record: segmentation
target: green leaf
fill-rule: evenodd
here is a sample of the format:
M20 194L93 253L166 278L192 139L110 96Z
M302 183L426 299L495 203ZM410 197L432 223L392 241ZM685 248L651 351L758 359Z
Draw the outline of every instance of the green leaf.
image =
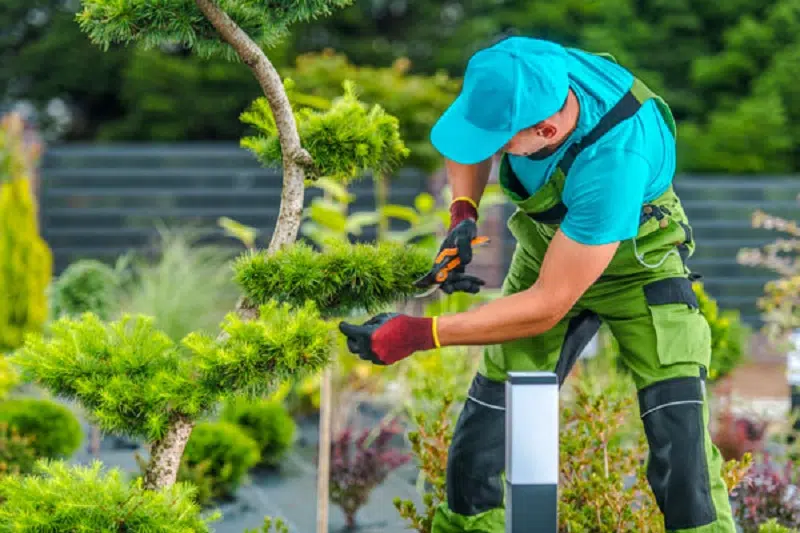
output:
M397 218L408 222L413 225L419 224L420 218L418 214L413 208L406 206L394 204L390 204L380 208L384 217Z
M436 205L435 199L430 193L424 192L416 196L414 203L415 207L417 211L423 214L427 214L433 211Z
M336 206L322 199L316 199L310 207L310 216L312 220L323 226L336 231L344 232L346 227L346 217Z
M255 247L255 240L258 233L257 229L240 223L228 217L223 217L218 218L218 225L225 230L225 234L238 239L249 248Z
M347 217L346 226L346 232L356 235L360 235L364 226L366 226L378 224L381 218L380 213L376 212L361 212L355 213Z
M319 188L323 190L327 193L332 196L335 201L348 204L352 202L355 198L353 194L348 192L347 187L335 180L327 177L321 177L310 182L311 186Z

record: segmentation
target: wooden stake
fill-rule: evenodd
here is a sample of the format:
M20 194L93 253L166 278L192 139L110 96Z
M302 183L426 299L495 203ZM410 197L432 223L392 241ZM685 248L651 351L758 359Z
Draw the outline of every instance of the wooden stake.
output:
M332 403L332 367L335 363L334 359L323 371L321 386L318 464L317 481L317 526L316 533L328 533L329 497L330 462Z

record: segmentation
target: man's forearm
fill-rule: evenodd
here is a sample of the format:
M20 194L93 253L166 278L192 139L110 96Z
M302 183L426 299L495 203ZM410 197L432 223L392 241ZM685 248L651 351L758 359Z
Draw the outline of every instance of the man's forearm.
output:
M547 331L556 325L566 313L554 305L546 297L535 287L527 291L500 298L489 303L465 312L440 316L437 320L437 335L441 346L494 344L538 335Z
M452 198L465 197L471 198L478 206L488 181L492 166L492 159L489 159L484 162L472 165L463 165L450 160L446 160L446 171L452 194Z

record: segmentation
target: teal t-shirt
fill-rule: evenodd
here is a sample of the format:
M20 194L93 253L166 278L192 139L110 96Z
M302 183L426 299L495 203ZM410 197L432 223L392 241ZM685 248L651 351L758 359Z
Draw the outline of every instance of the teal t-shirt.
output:
M567 208L567 214L560 227L567 236L580 243L598 245L632 238L637 234L642 203L659 197L671 184L676 164L675 140L654 101L650 99L633 117L618 125L578 155L569 172L561 198ZM552 156L536 160L509 154L510 164L527 191L532 194L545 183L568 148L591 130L632 85L634 78L628 70L600 56L568 48L570 84L580 104L578 124L569 139Z

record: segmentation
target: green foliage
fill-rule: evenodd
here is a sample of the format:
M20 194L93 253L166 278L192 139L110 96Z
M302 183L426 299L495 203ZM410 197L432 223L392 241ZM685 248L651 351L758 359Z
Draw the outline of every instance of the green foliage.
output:
M694 172L719 172L737 174L776 173L785 172L792 168L792 160L796 138L792 138L786 109L780 97L775 93L762 96L754 96L737 103L736 107L717 110L711 113L706 126L689 123L681 126L678 138L681 166ZM755 122L771 133L766 136L753 136L751 128Z
M778 339L800 327L800 262L797 257L800 250L800 229L797 222L773 216L758 210L752 216L752 227L767 229L784 233L785 237L779 238L759 249L747 248L741 249L737 260L742 264L766 269L778 275L778 278L765 284L763 297L759 299L758 306L763 312L764 330L771 339ZM797 199L800 203L800 194Z
M220 57L200 58L183 50L146 49L136 48L114 50L115 54L125 53L126 62L119 75L121 86L115 96L119 99L119 112L98 124L96 139L107 141L184 142L198 140L236 139L246 131L243 125L233 120L261 91L250 70ZM79 34L82 43L91 45L83 34ZM271 50L270 59L275 59Z
M795 528L790 528L779 524L776 519L772 519L767 522L759 526L758 533L796 533L799 531Z
M51 311L51 316L55 318L66 315L76 316L86 312L93 312L103 319L108 321L119 307L121 276L119 272L102 262L90 259L83 259L70 264L58 277L50 287Z
M18 115L13 114L5 117L0 124L0 295L0 352L17 348L23 341L26 333L40 331L47 318L47 303L46 290L52 275L52 254L46 243L39 235L37 210L31 188L31 173L38 156L39 146L27 146L23 136L23 123Z
M290 415L285 406L274 400L261 399L253 400L245 398L232 398L225 403L221 416L223 420L237 425L243 430L258 444L260 452L260 465L269 466L277 466L293 444L297 428L294 420Z
M0 353L0 400L2 400L13 390L14 390L19 383L19 374L6 357Z
M310 301L294 306L272 301L261 306L258 319L246 320L230 312L221 327L226 338L222 343L206 334L191 333L182 343L192 352L192 364L200 376L199 381L203 389L210 391L228 391L247 394L252 397L264 395L286 379L300 378L320 370L328 363L334 343L334 323L322 320L314 304Z
M441 398L436 412L432 415L419 414L414 418L415 428L407 434L412 447L412 452L420 469L420 481L428 487L423 496L424 511L418 509L413 501L396 498L392 502L402 518L408 522L409 528L420 533L431 533L432 523L438 506L446 500L447 493L446 484L446 470L448 451L455 427L452 411L455 399L446 393Z
M37 459L36 454L31 446L32 438L23 436L16 429L5 422L0 422L0 478L9 474L20 474L24 475L31 472Z
M187 443L178 472L178 480L195 483L198 487L197 502L205 506L215 500L232 497L244 479L248 471L259 462L259 444L237 425L225 422L201 422L196 425Z
M449 201L449 188L444 189L442 205L437 206L436 200L430 193L422 192L415 197L413 206L392 204L379 205L375 211L365 211L349 212L349 207L355 200L355 196L340 184L323 178L313 182L313 186L323 189L327 195L323 197L316 197L304 212L301 233L317 245L324 248L332 241L348 241L353 237L360 237L366 227L374 226L384 221L399 221L406 225L406 229L391 231L387 230L379 232L379 239L402 244L413 244L415 248L430 254L432 259L441 243L441 234L450 224ZM487 184L479 208L479 216L486 216L488 209L505 203L506 198L497 184Z
M40 385L60 396L75 399L87 409L98 426L108 433L142 437L154 442L164 436L170 419L177 414L196 420L208 412L218 400L228 394L264 394L278 382L292 376L315 371L327 362L332 343L332 325L320 319L313 306L307 305L295 310L272 303L262 306L260 318L246 322L231 312L221 326L226 335L220 340L196 331L177 344L156 327L151 317L125 315L117 321L105 324L94 314L85 314L78 318L64 317L53 323L49 337L31 336L21 350L14 354L14 362L21 368L23 377Z
M185 363L176 345L162 332L157 330L151 318L124 316L119 320L106 324L96 315L88 313L77 318L63 317L52 324L49 337L30 337L13 361L21 367L24 378L39 384L57 395L76 400L89 410L100 427L109 433L146 437L155 441L164 434L170 414L178 412L197 416L210 401L208 393L191 386Z
M82 9L77 18L82 30L86 32L92 41L107 50L114 43L141 43L145 49L151 49L167 43L176 43L193 49L201 57L221 56L234 60L236 56L232 48L221 41L215 29L192 0L151 1L145 2L137 0L82 0ZM252 1L222 0L215 3L245 32L261 47L272 47L287 35L289 27L294 24L329 15L332 11L350 4L352 0L307 0L299 3L293 0L263 1Z
M430 257L414 248L386 242L371 245L334 242L324 253L316 252L306 243L298 242L270 255L263 252L245 254L235 262L235 278L247 297L258 304L273 300L297 306L312 300L326 316L345 315L354 310L371 312L417 292L412 283L430 269Z
M67 459L76 451L83 441L83 430L77 417L65 406L50 400L29 398L10 399L0 403L0 422L6 423L17 430L21 436L31 439L31 446L37 458L60 459Z
M357 0L355 5L323 21L307 24L293 33L293 47L300 52L332 47L356 64L387 65L399 57L408 57L418 73L432 73L442 69L460 77L470 55L506 30L514 30L520 34L541 37L594 52L610 52L668 101L680 122L678 138L691 153L680 156L682 170L720 172L735 168L753 172L758 168L770 168L789 173L800 168L800 152L787 157L785 141L788 130L796 146L800 129L800 101L796 81L800 55L800 20L795 0L742 1L726 3L616 0L543 2L539 0L504 1L482 0L454 3L423 0L401 4ZM771 126L784 119L769 114L778 109L772 97L779 97L787 124L774 131ZM772 133L767 136L757 136L754 124ZM698 139L698 146L692 146L690 139Z
M707 293L702 283L693 283L693 289L698 301L701 312L709 324L711 332L711 363L708 377L711 382L723 377L730 373L743 359L749 331L741 321L739 311L735 309L720 310L715 299Z
M358 178L368 171L379 174L386 174L395 169L410 153L400 136L398 120L379 105L366 106L359 100L352 82L346 81L344 85L344 94L333 101L329 108L322 111L309 107L302 107L294 113L302 146L310 153L315 167L307 170L307 179L329 177L342 182L348 182ZM263 165L281 165L282 152L277 129L268 101L265 97L259 97L241 116L242 121L253 126L258 132L258 136L249 136L242 139L242 146L252 151ZM293 83L287 79L285 86L290 98L293 92Z
M334 99L339 93L343 83L350 80L358 87L360 99L368 104L377 104L399 120L401 138L405 140L411 152L408 162L410 166L431 172L441 165L441 156L433 147L429 140L430 129L441 114L458 94L459 82L442 73L430 76L409 73L410 62L402 58L397 60L389 67L375 67L352 64L345 55L326 50L321 53L309 53L297 57L295 66L280 71L284 77L293 81L297 91L319 98Z
M129 483L123 473L116 468L105 471L101 462L95 462L90 466L72 466L59 461L38 463L34 476L5 476L0 479L0 531L149 531L161 533L212 532L209 524L219 518L219 512L203 519L198 506L192 501L194 487L180 483L158 491L144 490L140 481Z
M160 330L164 331L175 343L193 331L214 331L227 312L234 307L238 296L238 290L232 280L231 263L236 254L231 250L218 246L198 243L202 237L199 231L192 228L170 229L159 227L156 247L159 253L155 259L133 258L133 281L125 285L120 304L122 311L132 314L140 314L153 317Z
M614 358L607 355L596 357L577 367L561 391L559 509L559 532L565 533L578 531L604 533L623 531L646 531L652 533L664 533L663 516L660 512L646 478L647 443L635 405L636 391L631 376L614 370ZM395 500L395 506L415 532L429 533L436 506L445 499L445 468L454 425L462 403L457 403L455 413L449 408L454 397L446 393L446 400L436 412L419 411L414 417L415 425L410 437L414 454L424 474L425 488L421 488L425 510L420 510L410 501ZM723 477L730 491L738 487L750 466L752 457L748 454L740 461L729 461L723 467ZM429 382L414 393L418 398L436 398L436 382Z
M270 517L265 517L263 525L259 528L251 529L246 529L243 533L289 533L288 527L282 519L280 518L274 520ZM275 527L274 531L272 528L273 524Z

